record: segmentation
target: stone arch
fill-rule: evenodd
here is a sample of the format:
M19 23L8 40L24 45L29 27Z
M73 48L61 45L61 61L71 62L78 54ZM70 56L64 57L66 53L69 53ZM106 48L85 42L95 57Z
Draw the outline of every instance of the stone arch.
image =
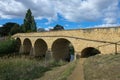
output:
M14 51L19 52L20 51L21 43L21 39L20 38L16 38L16 50Z
M35 42L34 46L35 52L35 56L40 56L41 57L45 56L46 52L48 49L47 43L42 39L37 39Z
M101 52L97 49L93 47L86 47L88 48L84 48L81 52L81 57L84 58L85 58L96 55L96 54L100 54Z
M23 51L24 49L23 53L28 54L30 54L30 52L32 48L32 44L30 40L31 39L26 38L25 40L24 38L23 45Z
M68 61L69 62L71 57L70 50L70 46L71 44L74 50L74 48L72 44L69 40L62 38L58 38L60 39L55 40L52 45L53 58L56 60L61 60ZM74 52L73 53L74 55Z

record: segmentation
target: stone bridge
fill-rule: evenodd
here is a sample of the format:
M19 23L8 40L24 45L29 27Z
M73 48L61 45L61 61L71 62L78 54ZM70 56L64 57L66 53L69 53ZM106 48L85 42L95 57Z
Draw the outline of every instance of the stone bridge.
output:
M88 57L92 55L99 54L97 53L104 54L112 54L119 53L120 51L120 27L109 27L107 28L92 28L84 29L72 30L54 31L44 32L26 33L20 33L16 34L13 36L12 37L16 39L18 43L19 47L19 52L22 53L27 53L34 56L45 56L45 55L47 51L51 51L54 58L54 59L58 60L63 59L63 60L70 59L70 54L71 46L74 53L74 57L75 59L77 54L78 55L82 57Z

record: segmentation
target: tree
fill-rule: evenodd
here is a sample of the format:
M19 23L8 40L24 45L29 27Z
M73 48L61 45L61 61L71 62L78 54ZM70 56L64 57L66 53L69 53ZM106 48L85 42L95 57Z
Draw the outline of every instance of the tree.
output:
M3 36L8 36L11 30L14 26L15 25L19 25L19 24L11 22L8 22L4 24L0 29L0 35Z
M26 15L25 14L24 25L23 23L22 28L23 32L33 32L37 31L36 23L34 19L34 16L32 16L32 13L30 9L28 9Z
M36 32L37 30L36 23L34 19L34 16L32 16L32 28L31 26L32 31Z
M64 30L64 27L58 24L52 29L53 31L60 30Z
M20 32L20 26L17 24L16 24L11 28L10 33L10 35L16 34L16 33Z

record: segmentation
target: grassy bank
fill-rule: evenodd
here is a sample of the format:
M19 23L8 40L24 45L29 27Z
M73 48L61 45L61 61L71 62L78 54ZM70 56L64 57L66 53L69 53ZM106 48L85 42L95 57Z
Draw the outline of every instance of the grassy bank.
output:
M57 80L67 80L67 79L72 73L72 72L74 69L76 65L76 64L75 60L74 62L69 63L67 68L65 69L63 73L61 73L60 77L57 78Z
M51 69L57 66L61 66L67 64L63 62L58 62L52 61L46 64L45 61L45 60L32 59L25 57L12 57L6 58L2 57L1 59L0 57L0 80L34 80L34 79L42 77L46 71L53 70Z
M12 59L14 58L11 58L7 59L0 59L0 80L34 80L32 79L40 77L44 74L43 73L49 70L50 69L46 67L42 64L44 63L41 63L35 60L31 60L22 58L16 58Z
M45 75L40 78L34 80L38 80L67 80L67 79L70 75L74 69L76 65L76 61L72 61L74 62L71 62L67 64L57 67L51 68L53 69L49 71L44 74ZM61 62L60 61L60 63L61 63Z
M99 55L91 57L87 59L86 60L84 64L84 69L85 73L84 71L85 76L85 80L120 80L120 54L116 55Z

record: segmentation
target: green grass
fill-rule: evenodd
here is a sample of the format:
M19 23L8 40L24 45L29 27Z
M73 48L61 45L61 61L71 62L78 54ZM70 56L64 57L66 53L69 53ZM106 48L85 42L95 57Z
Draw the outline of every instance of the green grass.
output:
M70 75L74 69L76 65L76 61L72 62L66 65L69 65L67 68L61 75L57 80L67 80L68 76L70 76Z
M120 54L114 55L110 54L108 55L98 55L91 57L87 59L86 60L84 64L84 70L85 80L120 80Z
M1 57L0 60L0 80L33 80L41 77L45 75L43 74L47 71L52 70L52 68L53 68L64 65L67 63L62 61L57 62L55 61L51 61L46 64L45 61L46 60L39 60L34 58L34 59L29 58L29 56L27 57L21 56L23 57L18 56L15 56L11 57L7 58L9 57Z
M44 73L45 72L49 70L49 68L44 66L43 63L39 62L39 61L27 59L21 58L16 58L12 59L14 58L10 58L8 59L0 59L0 80L32 80L36 78L41 77Z
M56 67L64 65L68 63L69 62L67 62L60 60L61 61L50 60L52 61L48 62L50 67Z

